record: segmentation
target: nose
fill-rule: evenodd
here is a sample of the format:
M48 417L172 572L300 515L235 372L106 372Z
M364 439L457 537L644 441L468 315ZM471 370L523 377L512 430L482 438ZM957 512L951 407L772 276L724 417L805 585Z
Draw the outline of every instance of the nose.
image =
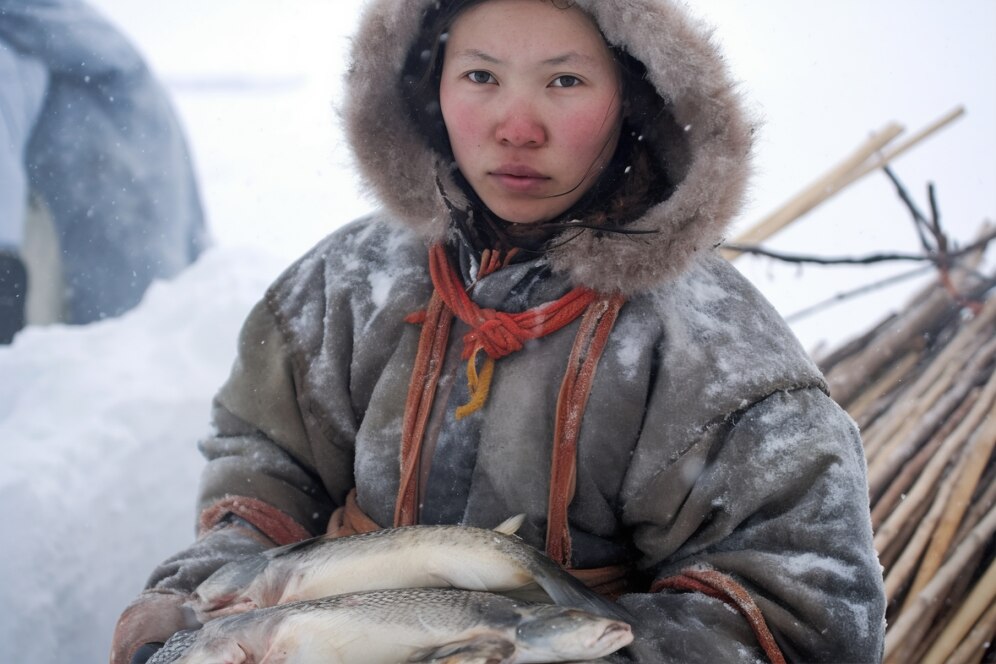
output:
M509 106L500 120L496 128L496 138L501 144L513 147L540 147L547 141L547 133L543 122L536 112L527 104L515 104Z

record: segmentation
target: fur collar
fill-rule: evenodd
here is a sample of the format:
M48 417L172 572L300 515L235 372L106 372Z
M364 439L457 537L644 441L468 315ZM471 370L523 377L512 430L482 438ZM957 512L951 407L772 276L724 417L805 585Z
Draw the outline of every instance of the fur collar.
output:
M586 233L547 252L553 270L566 275L573 284L629 295L644 292L677 278L698 252L713 251L742 203L749 173L752 127L745 115L720 53L710 40L709 31L671 0L577 0L576 4L593 16L608 42L625 50L646 66L649 78L671 114L660 126L644 128L644 133L675 183L675 193L626 227L639 230L654 230L655 234L627 235ZM344 113L347 131L365 186L392 214L429 242L444 238L450 230L450 214L440 190L452 197L460 190L453 182L451 161L431 149L412 123L401 95L400 78L408 52L421 27L424 11L439 0L373 0L367 8L353 46ZM454 205L467 205L465 200L453 200Z

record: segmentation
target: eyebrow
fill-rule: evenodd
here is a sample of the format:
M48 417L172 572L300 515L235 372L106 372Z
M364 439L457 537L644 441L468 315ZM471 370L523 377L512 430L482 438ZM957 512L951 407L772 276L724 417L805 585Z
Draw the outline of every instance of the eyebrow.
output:
M543 61L543 64L554 66L575 62L590 63L595 59L590 56L581 54L575 51L571 51L562 55L552 58Z
M542 61L541 64L548 66L557 66L574 62L578 62L589 63L595 59L591 57L571 50L570 52L551 58ZM485 52L475 49L465 49L454 54L454 58L469 60L480 60L492 64L502 64L501 60Z
M482 51L475 49L467 49L454 54L455 58L470 60L481 60L493 64L501 64L500 60Z

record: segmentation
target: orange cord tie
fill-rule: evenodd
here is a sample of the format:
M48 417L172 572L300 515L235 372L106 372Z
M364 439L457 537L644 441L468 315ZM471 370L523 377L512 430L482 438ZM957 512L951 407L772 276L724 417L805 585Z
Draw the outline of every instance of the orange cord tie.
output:
M461 418L480 409L488 397L496 360L519 349L526 340L538 338L560 329L584 314L572 348L569 364L558 398L551 478L551 499L548 510L547 554L556 561L570 561L571 546L567 512L574 490L578 434L597 364L624 299L620 296L599 296L586 288L576 288L556 301L520 314L510 314L480 308L471 301L459 276L452 267L441 244L430 248L430 274L435 288L426 309L406 317L407 322L423 325L410 381L401 436L400 473L393 525L399 527L418 523L419 473L423 441L445 357L453 316L458 317L472 328L464 338L463 356L468 362L467 372L471 401L458 409L457 417ZM508 264L509 254L502 261L495 251L482 257L480 277ZM487 355L479 371L477 362L481 350Z
M489 394L495 361L522 349L527 341L537 339L564 327L581 315L596 298L594 291L581 287L575 288L557 300L521 313L513 314L480 307L471 300L461 278L450 262L442 245L437 243L430 250L430 275L436 291L448 309L471 329L463 338L462 359L466 360L470 401L456 410L456 419L461 419L482 408ZM503 265L497 252L486 252L482 258L480 276L485 276ZM477 367L477 356L482 350L487 356L479 373Z
M481 408L487 399L494 371L495 361L490 355L485 357L480 373L477 369L477 356L483 348L478 348L467 362L467 372L468 386L470 390L470 399L468 403L457 408L455 412L456 419L460 420L477 411Z

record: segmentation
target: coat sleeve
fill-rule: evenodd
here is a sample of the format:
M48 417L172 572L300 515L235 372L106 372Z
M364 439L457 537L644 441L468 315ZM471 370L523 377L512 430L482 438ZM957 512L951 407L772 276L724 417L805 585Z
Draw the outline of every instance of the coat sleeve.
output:
M214 400L214 433L200 443L208 462L202 477L199 501L201 531L208 530L229 513L246 520L279 545L324 533L330 516L353 485L353 457L351 441L331 441L308 411L309 404L301 395L307 362L295 356L293 346L286 337L285 330L265 300L252 310L241 332L238 355L229 378ZM342 414L343 419L353 418L352 412Z
M152 573L145 588L152 591L186 594L227 561L249 553L299 540L322 532L334 505L314 473L301 414L296 406L293 372L286 346L265 303L258 304L249 315L240 335L239 351L231 375L214 400L214 432L200 443L208 461L200 482L198 539L189 547L163 562Z
M247 522L230 515L206 532L202 532L194 544L157 566L148 580L146 589L127 606L118 620L113 634L110 660L110 664L128 664L137 650L145 644L163 643L178 630L198 628L201 624L184 605L191 591L220 566L233 559L258 552L270 547L274 544Z
M298 541L324 532L331 514L352 486L352 457L349 445L335 446L320 441L322 464L330 466L325 475L338 483L328 488L316 469L314 427L299 402L300 366L266 299L253 307L240 333L238 353L229 377L213 401L213 432L199 444L207 462L202 475L198 503L198 540L188 549L170 558L153 572L147 587L187 593L220 565L250 550ZM245 537L228 536L233 524Z
M817 388L775 392L732 417L719 422L653 473L641 473L641 482L628 487L624 514L642 558L641 566L663 592L627 594L619 600L639 619L634 643L619 660L646 662L753 662L769 660L743 610L694 580L714 576L745 592L749 604L756 606L786 661L880 662L883 641L885 605L880 566L872 544L864 455L857 429L845 412ZM666 441L656 440L652 404L640 446L663 446Z
M355 304L362 286L370 282L365 272L349 268L364 251L382 256L386 250L375 242L399 244L392 230L368 217L335 232L284 272L249 313L240 333L236 357L228 379L215 396L212 413L213 431L199 444L207 462L202 474L198 500L198 540L188 549L177 554L154 571L146 588L179 593L189 592L220 565L254 548L259 549L299 541L325 532L331 516L354 486L354 453L356 436L365 403L354 398L358 392L368 398L369 386L391 353L391 342L367 344L366 354L355 343L357 325L364 330L375 307ZM359 309L369 316L357 322L355 315ZM365 239L376 245L371 248L360 246ZM355 359L374 357L364 363Z

